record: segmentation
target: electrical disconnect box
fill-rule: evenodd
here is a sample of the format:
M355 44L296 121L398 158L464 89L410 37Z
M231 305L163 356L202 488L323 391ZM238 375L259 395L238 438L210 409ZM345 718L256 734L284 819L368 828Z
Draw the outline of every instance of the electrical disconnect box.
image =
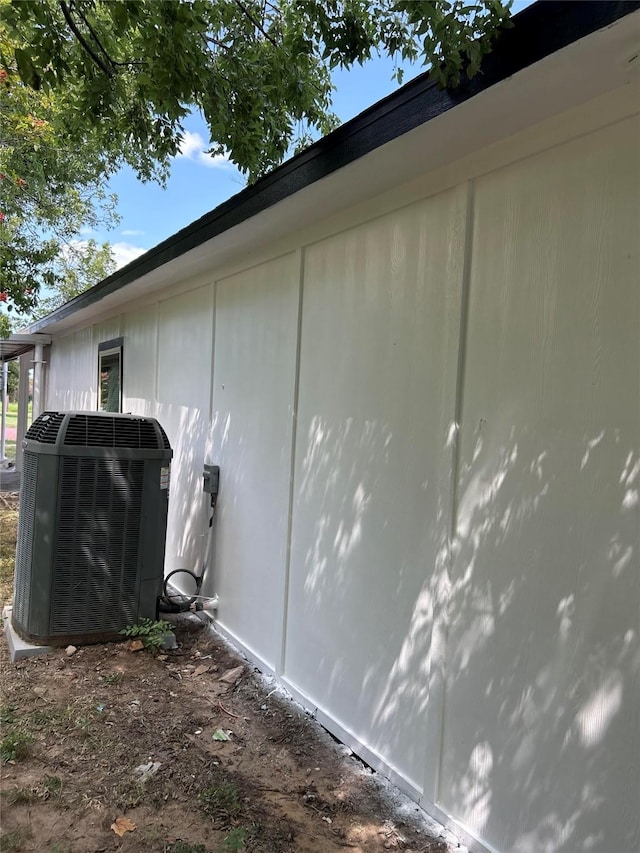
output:
M211 506L215 507L219 490L219 478L220 470L219 466L215 465L204 464L203 477L204 480L203 487L204 492L211 495Z

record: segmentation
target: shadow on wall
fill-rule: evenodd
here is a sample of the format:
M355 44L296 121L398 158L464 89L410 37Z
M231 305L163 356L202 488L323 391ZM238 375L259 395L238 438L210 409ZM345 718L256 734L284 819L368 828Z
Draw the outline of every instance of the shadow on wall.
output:
M200 573L207 554L207 542L209 533L206 497L203 492L202 474L205 455L205 445L208 428L208 414L197 408L160 402L155 408L155 416L166 431L174 454L171 467L170 502L169 520L167 532L166 571L183 568ZM178 576L175 583L181 584Z
M425 731L432 663L433 602L443 593L442 577L447 561L448 488L445 481L451 452L447 435L442 438L441 452L418 458L405 449L420 444L420 420L407 411L407 431L399 438L384 421L349 418L340 426L319 416L312 417L306 436L294 511L294 532L289 620L292 649L286 669L301 686L367 746L383 758L416 788L421 787L426 761ZM305 660L314 659L313 672L305 672Z
M493 442L482 421L473 436L471 459L462 466L451 595L441 793L445 806L499 849L537 852L584 849L630 853L639 847L640 747L638 727L640 650L638 616L640 600L640 455L635 438L617 429L581 437L555 434L551 451L531 429L512 429L508 445Z
M314 521L298 522L293 544L304 563L303 578L291 577L290 620L301 629L291 637L313 661L314 676L306 679L329 712L392 765L414 780L427 762L441 762L439 801L443 808L501 851L585 851L631 853L639 847L640 739L638 728L640 653L638 616L640 597L640 457L636 438L617 429L581 436L556 434L548 441L527 427L512 429L508 443L493 440L481 421L466 457L463 449L451 576L447 574L446 493L441 484L416 480L420 460L393 482L397 441L406 442L374 422L333 425L316 416L310 427L295 512ZM430 655L444 641L433 613L449 597L442 755L426 753L425 724L433 666ZM435 514L418 518L426 505L419 491L439 488Z

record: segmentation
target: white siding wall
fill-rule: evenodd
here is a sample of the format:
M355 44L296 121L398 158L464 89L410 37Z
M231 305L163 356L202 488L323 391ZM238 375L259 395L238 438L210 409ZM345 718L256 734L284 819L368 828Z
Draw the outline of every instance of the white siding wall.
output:
M202 475L210 413L211 373L213 342L213 287L207 286L160 302L158 308L157 417L167 433L174 453L171 469L170 508L167 533L167 570L182 568L199 571L205 555L205 536L208 532L205 501L202 492Z
M92 327L81 330L55 341L49 350L48 357L46 389L46 408L50 410L79 410L96 409L97 363L97 346L94 354Z
M439 814L450 816L497 851L632 851L639 847L640 496L640 337L638 121L630 119L499 167L455 188L376 218L376 207L334 236L318 235L279 257L234 275L219 270L216 283L127 314L119 320L53 342L47 407L95 408L95 366L98 341L124 334L124 409L158 416L175 448L166 569L199 566L209 543L207 502L201 491L203 461L221 465L221 491L209 591L220 594L219 625L287 683L332 728Z
M640 625L640 268L639 257L640 217L637 122L625 122L490 175L477 182L461 444L456 557L453 572L441 791L443 805L502 851L578 850L631 851L639 847L640 739L639 629Z
M217 522L215 591L220 595L219 615L220 625L237 637L273 670L278 666L281 653L281 629L283 621L291 465L292 422L298 324L300 261L296 253L224 280L217 285L213 439L211 459L221 466L221 491Z
M123 326L123 336L126 342L123 348L123 411L138 415L155 417L157 412L157 388L158 308L154 304L151 308L129 313L125 316Z
M288 680L418 788L422 788L425 760L424 728L429 695L433 579L445 559L451 473L450 427L453 422L467 193L462 188L415 205L310 247L306 252L290 583L285 674Z

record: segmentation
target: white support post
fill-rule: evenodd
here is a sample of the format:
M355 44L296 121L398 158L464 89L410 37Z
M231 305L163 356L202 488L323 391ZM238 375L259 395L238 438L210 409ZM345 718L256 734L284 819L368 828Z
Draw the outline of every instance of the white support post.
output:
M8 397L7 393L8 377L8 365L6 361L2 361L1 381L1 389L2 409L0 421L0 465L5 463L6 456L6 421Z
M43 381L44 379L44 362L43 357L44 349L43 344L39 343L35 345L35 350L33 363L34 367L33 382L33 395L32 416L34 421L42 412L44 407L43 403L44 389Z
M22 441L24 440L28 427L29 381L29 375L31 363L29 355L22 355L19 360L18 412L17 421L16 452L16 470L21 472L23 461L23 452Z

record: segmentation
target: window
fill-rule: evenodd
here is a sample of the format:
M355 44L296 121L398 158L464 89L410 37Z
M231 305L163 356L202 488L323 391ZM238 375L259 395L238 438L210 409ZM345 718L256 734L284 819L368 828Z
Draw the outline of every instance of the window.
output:
M98 349L98 411L115 412L122 412L122 357L123 337L100 343Z

